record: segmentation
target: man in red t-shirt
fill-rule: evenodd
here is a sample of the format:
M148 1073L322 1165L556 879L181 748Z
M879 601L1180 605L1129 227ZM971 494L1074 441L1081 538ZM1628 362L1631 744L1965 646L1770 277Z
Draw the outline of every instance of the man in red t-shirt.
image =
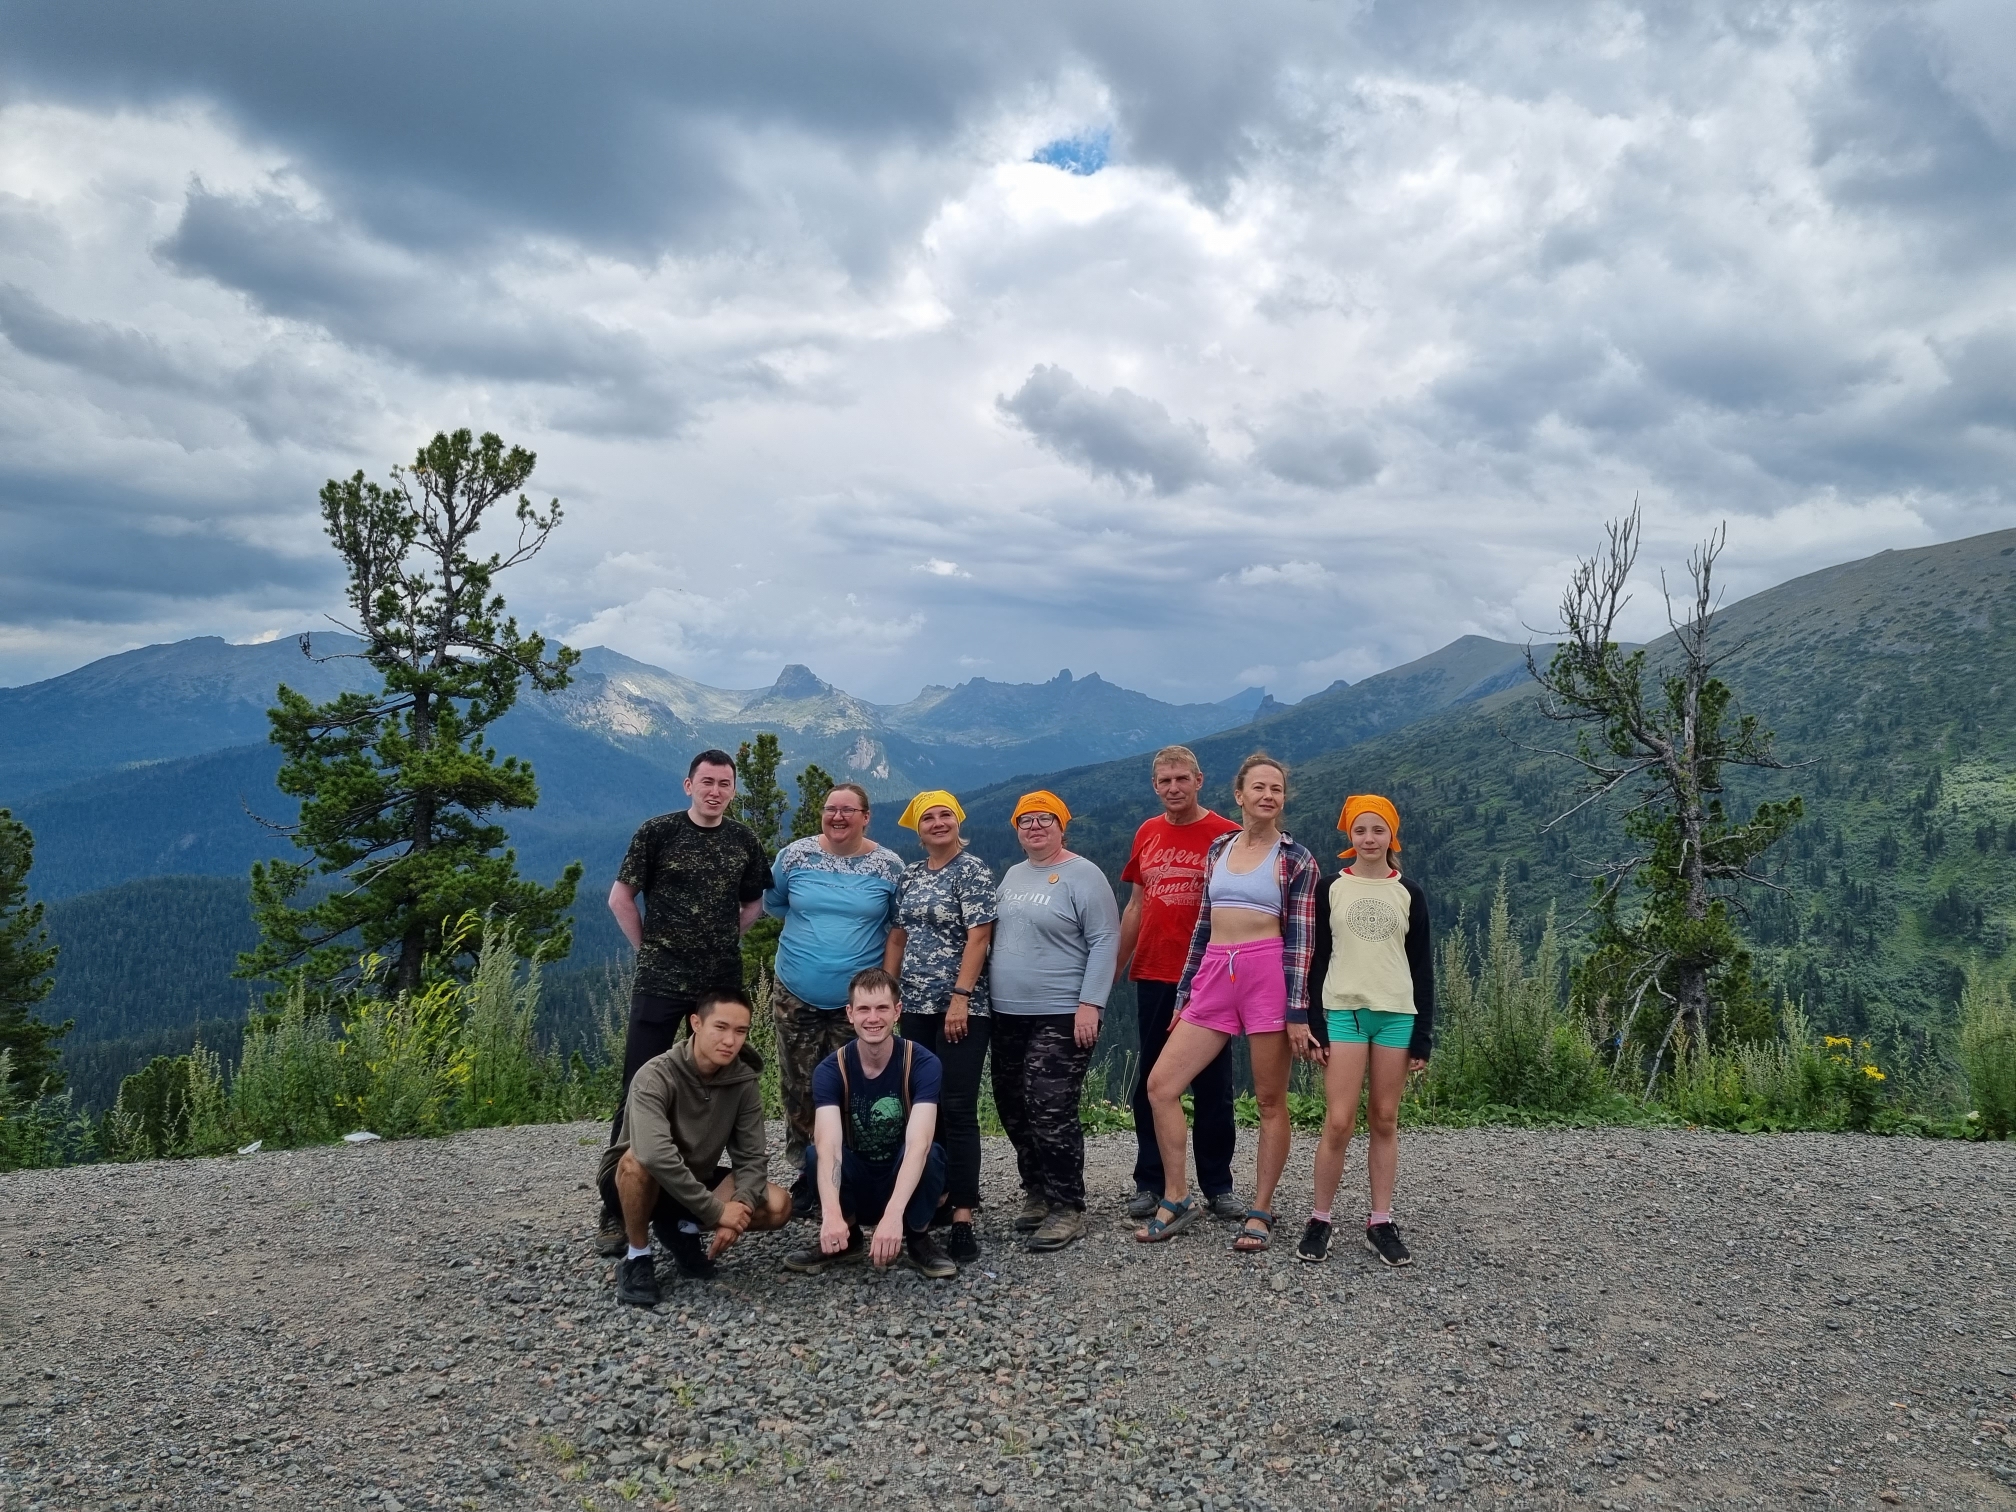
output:
M1204 778L1194 753L1178 744L1158 751L1152 761L1152 782L1164 812L1141 823L1121 879L1133 887L1120 924L1119 961L1135 983L1140 1057L1132 1101L1137 1137L1136 1192L1127 1205L1130 1217L1145 1218L1153 1214L1163 1191L1164 1171L1146 1090L1149 1076L1167 1039L1179 983L1204 898L1206 852L1217 837L1241 826L1199 805ZM1229 1038L1219 1056L1191 1082L1197 1186L1214 1216L1237 1219L1244 1211L1232 1193L1231 1161L1235 1143L1231 1045Z

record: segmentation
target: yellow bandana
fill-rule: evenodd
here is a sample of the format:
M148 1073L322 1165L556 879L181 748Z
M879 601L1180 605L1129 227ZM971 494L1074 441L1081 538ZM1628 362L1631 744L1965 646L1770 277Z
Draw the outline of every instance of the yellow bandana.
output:
M928 790L917 794L910 802L898 821L899 827L917 830L920 817L932 807L940 806L949 807L957 821L963 823L966 817L964 810L954 795L946 790Z

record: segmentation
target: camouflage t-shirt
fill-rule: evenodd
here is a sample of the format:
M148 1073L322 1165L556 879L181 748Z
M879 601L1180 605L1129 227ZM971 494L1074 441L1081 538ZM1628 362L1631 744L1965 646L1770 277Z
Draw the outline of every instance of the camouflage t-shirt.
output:
M644 909L642 945L638 953L635 992L689 1001L707 990L740 988L742 981L739 916L743 905L760 897L771 882L770 866L753 831L731 818L712 828L695 825L684 811L653 817L637 830L617 874L618 881L640 890Z
M947 1011L971 927L993 923L997 915L995 881L988 866L967 849L934 873L925 859L907 865L899 885L896 924L907 932L900 973L903 1012L941 1014ZM983 963L968 1005L973 1013L986 1015L990 1008L987 973Z

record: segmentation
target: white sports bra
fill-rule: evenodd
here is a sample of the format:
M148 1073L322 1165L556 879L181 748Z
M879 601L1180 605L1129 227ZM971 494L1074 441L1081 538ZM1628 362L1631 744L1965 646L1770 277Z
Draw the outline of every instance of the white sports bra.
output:
M1207 886L1208 906L1244 909L1265 913L1279 918L1283 912L1278 873L1278 838L1259 865L1250 872L1242 874L1233 872L1228 863L1234 845L1228 844L1211 870Z

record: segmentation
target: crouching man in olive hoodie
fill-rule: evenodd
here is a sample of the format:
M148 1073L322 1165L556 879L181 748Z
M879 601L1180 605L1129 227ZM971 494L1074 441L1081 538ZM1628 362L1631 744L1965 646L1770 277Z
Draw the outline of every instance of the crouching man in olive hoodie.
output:
M622 1212L629 1249L618 1270L618 1300L649 1308L661 1300L649 1241L652 1227L686 1275L711 1276L715 1259L749 1231L781 1228L790 1220L790 1194L767 1180L768 1162L757 1053L746 1045L752 1008L738 992L702 994L690 1019L692 1035L644 1064L631 1081L620 1138L603 1154L599 1183L605 1201ZM703 1250L700 1234L712 1229L712 1243Z

